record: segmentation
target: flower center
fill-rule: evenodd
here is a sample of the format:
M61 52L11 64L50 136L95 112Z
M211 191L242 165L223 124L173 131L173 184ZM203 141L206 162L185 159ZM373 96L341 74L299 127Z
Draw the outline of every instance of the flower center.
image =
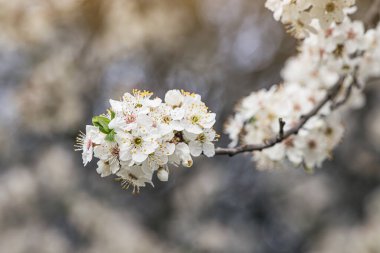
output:
M203 134L200 134L197 138L197 140L201 142L205 142L206 138L205 134L201 133Z
M114 156L118 156L119 154L119 148L115 147L113 149L112 147L111 154Z
M333 52L333 53L335 56L336 57L341 57L343 55L344 49L345 49L343 44L339 44Z
M329 127L328 127L325 132L325 133L327 136L331 136L332 135L334 131L333 128Z
M317 147L317 144L315 140L310 140L308 143L308 145L309 149L313 150L314 149Z
M191 117L191 122L194 124L198 123L200 119L197 115L195 115Z
M140 103L139 103L135 105L135 108L141 108L143 105Z
M138 177L131 173L129 173L128 176L131 180L138 180Z
M330 2L326 4L325 9L327 13L331 13L335 11L336 7L335 3L334 2Z
M167 124L170 123L171 119L169 116L165 116L164 118L163 116L163 122Z
M125 117L125 122L128 124L132 123L136 121L136 115L132 114L130 114Z
M91 149L89 148L91 148L93 144L91 139L90 138L87 142L86 149L89 150Z
M134 144L136 145L140 145L142 142L142 138L138 137L134 139Z

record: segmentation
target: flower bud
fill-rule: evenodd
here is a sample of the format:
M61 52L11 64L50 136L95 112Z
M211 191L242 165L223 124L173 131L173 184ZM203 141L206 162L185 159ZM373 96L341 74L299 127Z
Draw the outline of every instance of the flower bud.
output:
M162 168L160 168L157 173L157 176L159 180L164 182L168 181L169 173L168 169Z

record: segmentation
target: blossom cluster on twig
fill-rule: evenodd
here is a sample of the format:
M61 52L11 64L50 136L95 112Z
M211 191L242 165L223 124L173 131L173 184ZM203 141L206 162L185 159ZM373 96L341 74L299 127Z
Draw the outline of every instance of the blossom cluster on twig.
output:
M82 151L82 156L84 165L91 161L94 156L99 159L98 163L97 172L103 177L115 174L124 188L132 187L134 192L138 192L139 188L152 183L152 177L155 172L159 180L168 181L169 171L168 164L190 167L194 164L192 158L203 154L208 157L212 157L215 153L214 142L217 136L213 128L215 121L215 114L210 112L199 95L177 90L171 90L166 93L164 102L159 98L151 98L153 94L147 91L134 90L132 94L126 92L120 101L110 100L111 107L106 114L93 117L93 125L86 126L86 132L77 138L77 148Z
M350 13L343 8L352 7L353 2L347 1L281 1L267 0L267 6L275 12L275 16L279 15L286 19L292 13L291 8L300 8L314 19L312 30L302 27L310 32L303 33L305 37L300 46L298 55L288 60L282 72L283 83L251 94L239 103L234 116L230 118L225 127L225 131L231 139L231 147L235 147L240 142L244 145L238 151L253 151L253 157L261 169L301 166L308 170L321 166L322 162L331 156L333 150L342 138L344 130L342 119L347 109L360 107L365 103L361 92L368 79L380 75L380 27L366 31L364 23L360 21L353 21L346 15L342 17L338 15L329 22L325 22L326 14L314 15L313 8L321 4L333 5L337 13ZM229 154L234 154L234 149L218 149L216 153ZM278 138L280 131L292 133L284 138ZM285 123L282 130L277 119L282 119ZM314 112L310 115L305 122L305 115Z

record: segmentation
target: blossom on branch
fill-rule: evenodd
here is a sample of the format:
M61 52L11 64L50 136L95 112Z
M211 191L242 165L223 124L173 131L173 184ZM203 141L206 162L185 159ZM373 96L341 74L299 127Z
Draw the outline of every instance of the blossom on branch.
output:
M152 92L133 90L132 94L126 92L120 101L110 100L111 107L105 115L95 116L93 120L93 126L86 126L86 133L79 136L77 145L83 153L83 162L85 166L94 157L99 158L97 171L102 177L116 175L124 188L132 187L134 192L138 192L139 188L149 184L153 185L152 180L153 175L156 171L158 179L167 182L169 174L169 164L191 167L193 163L192 156L198 156L203 154L209 157L214 156L215 152L214 142L217 136L213 128L215 121L215 114L210 112L199 95L177 90L171 90L166 93L164 102L158 98L152 98Z
M331 25L335 23L339 24L343 21L347 14L353 12L354 9L350 8L355 4L355 0L267 0L265 6L274 13L274 18L278 21L280 21L288 27L288 31L297 38L304 38L312 33L316 33L317 28L321 28L324 30L328 29Z
M343 135L343 117L348 109L363 105L364 99L361 91L368 79L380 76L380 25L375 29L365 30L363 22L359 21L351 21L348 16L341 16L339 10L352 6L353 1L275 1L267 0L267 7L275 11L275 17L286 19L292 11L304 11L313 16L315 8L323 8L330 4L334 4L336 18L332 18L328 24L322 20L322 11L319 9L320 17L312 16L319 19L319 24L313 26L314 31L303 40L299 48L299 54L289 60L282 72L283 84L272 87L268 90L262 90L252 93L238 104L235 115L229 119L225 127L225 131L232 141L230 146L235 148L239 142L248 150L253 151L253 157L260 169L291 167L302 167L308 170L321 166L322 162L331 156L333 150L340 141ZM284 132L292 132L285 138L281 138ZM304 116L313 112L304 122ZM239 153L245 150L241 147Z

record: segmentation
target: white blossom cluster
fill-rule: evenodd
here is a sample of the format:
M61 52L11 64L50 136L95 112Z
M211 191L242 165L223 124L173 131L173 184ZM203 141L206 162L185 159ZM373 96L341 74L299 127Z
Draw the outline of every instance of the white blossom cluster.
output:
M278 135L280 131L279 119L282 119L285 123L283 130L286 131L296 126L300 120L301 116L309 112L324 97L324 92L318 92L296 84L284 84L271 87L271 89L258 91L243 99L237 107L235 116L229 120L226 125L226 132L233 141L231 146L235 146L240 141L244 144L258 144L265 143L269 140ZM293 135L272 147L259 151L255 151L253 154L254 159L260 169L280 168L294 166L303 166L305 169L310 170L321 165L324 160L329 157L333 149L339 142L343 134L344 129L340 119L340 115L336 112L329 114L329 107L325 106L318 117L313 118L301 129L297 135Z
M358 21L351 21L347 16L338 23L333 23L326 29L317 26L316 32L311 34L302 41L299 54L289 60L282 72L283 84L275 86L268 90L261 90L253 93L242 100L236 108L236 113L226 124L225 131L232 141L231 146L235 146L240 142L244 144L257 144L266 143L279 135L281 131L286 131L297 126L304 115L309 114L328 93L333 88L340 84L338 94L330 101L295 134L270 148L254 152L254 158L260 169L279 168L291 166L302 167L309 170L320 166L323 161L330 157L334 148L342 138L344 130L342 120L343 116L347 109L362 106L364 102L361 92L367 80L380 75L380 27L366 31L362 22ZM286 12L285 3L289 5L298 5L309 4L306 12L311 12L310 6L313 1L268 1L267 4L281 3L283 7L282 16ZM344 1L333 1L337 5L345 7L351 6L352 2ZM285 126L280 130L279 118L285 122ZM327 1L317 1L326 3Z
M300 38L306 37L311 33L315 33L317 32L316 28L319 26L325 29L329 28L332 23L341 23L347 14L355 11L351 7L355 5L355 0L267 0L265 6L274 13L274 18L278 21L280 21L288 27L290 33L292 33L295 37Z
M139 187L143 187L148 183L152 185L152 176L156 172L159 180L167 182L169 174L168 164L181 165L191 167L193 163L192 157L196 157L202 154L211 158L215 153L214 142L217 136L213 128L215 121L215 114L210 112L199 95L177 90L171 90L166 93L164 102L158 98L152 99L152 92L134 90L132 94L126 92L121 101L110 100L111 107L106 115L97 116L93 118L93 125L86 126L86 133L81 135L78 139L78 149L82 151L82 156L84 165L91 161L93 157L99 158L97 172L103 177L115 174L124 188L133 187L133 191L139 191Z

